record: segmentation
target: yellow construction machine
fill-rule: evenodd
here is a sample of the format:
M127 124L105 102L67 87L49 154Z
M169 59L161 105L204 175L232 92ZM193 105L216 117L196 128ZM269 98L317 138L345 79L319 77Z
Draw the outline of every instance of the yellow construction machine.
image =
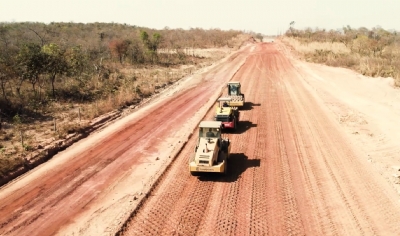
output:
M211 172L227 174L227 163L230 152L231 145L229 139L225 139L221 137L221 129L222 123L219 121L202 121L199 125L199 134L197 144L194 151L194 155L190 158L189 163L189 170L192 175L196 176L204 172Z
M217 100L218 105L219 104L216 108L216 112L214 118L215 121L221 121L222 123L222 128L225 129L229 129L236 130L239 120L240 113L237 107L228 106L231 101L232 103L232 98L230 97L222 97Z
M236 81L231 81L230 83L229 81L227 85L228 89L228 97L232 98L231 99L231 101L227 104L232 107L236 107L240 108L244 106L245 102L245 96L242 92L241 94L241 86L240 82Z

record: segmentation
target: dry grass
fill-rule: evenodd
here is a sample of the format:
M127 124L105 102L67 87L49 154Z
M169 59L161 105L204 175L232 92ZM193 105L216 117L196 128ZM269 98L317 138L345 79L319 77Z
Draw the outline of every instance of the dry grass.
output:
M334 42L335 43L321 42L313 42L306 44L304 44L294 38L284 37L281 41L295 49L294 50L302 55L306 61L325 64L330 66L350 68L364 75L374 77L393 77L396 82L396 86L400 84L399 78L400 66L400 56L399 49L394 47L392 48L387 48L382 55L370 56L366 55L362 55L351 50L342 43Z
M351 50L346 47L343 43L333 42L335 43L325 42L317 42L303 43L293 38L285 37L284 36L283 41L284 42L292 46L297 52L305 54L312 54L317 52L318 51L327 51L331 52L335 54L350 54Z
M373 77L381 76L382 77L389 77L393 76L394 72L395 72L393 67L387 65L386 63L387 63L385 59L380 58L376 58L362 57L360 60L359 70L361 74Z

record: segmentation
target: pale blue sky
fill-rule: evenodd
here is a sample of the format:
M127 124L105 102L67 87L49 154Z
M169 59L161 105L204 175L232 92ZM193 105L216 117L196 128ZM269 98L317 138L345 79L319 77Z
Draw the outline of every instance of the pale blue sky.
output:
M24 21L49 23L54 22L73 22L77 23L100 22L108 22L123 23L159 29L166 27L173 28L181 28L185 29L198 27L206 29L212 28L244 30L267 34L276 34L287 30L291 21L296 21L295 28L316 27L330 29L336 29L348 25L357 28L362 26L371 28L379 25L385 29L391 29L400 30L400 0L255 0L134 0L128 1L122 0L8 0L0 0L0 22L20 22Z

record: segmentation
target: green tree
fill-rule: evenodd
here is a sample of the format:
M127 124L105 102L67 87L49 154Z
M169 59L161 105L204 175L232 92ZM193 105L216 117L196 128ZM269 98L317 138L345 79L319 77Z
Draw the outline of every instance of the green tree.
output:
M157 51L160 44L162 40L161 34L157 33L154 33L152 37L152 39L150 39L148 33L145 31L141 31L140 36L140 37L142 41L146 47L153 63L157 60Z
M262 43L263 38L264 38L262 34L261 33L257 33L255 36L255 38L259 39Z
M88 65L88 56L82 51L82 47L80 46L75 46L66 51L65 57L69 67L68 75L71 76L77 76L79 77L85 70L89 70Z
M50 81L52 89L52 95L54 99L55 97L55 87L54 85L56 78L57 75L61 75L67 72L68 72L68 65L65 56L65 51L61 49L60 49L58 45L53 43L43 45L42 50L45 55L45 71L49 76Z
M40 75L44 72L45 68L45 55L42 53L41 48L38 44L32 43L24 44L17 55L18 69L20 76L20 80L17 86L17 91L20 95L20 88L23 82L23 81L27 80L31 83L32 87L34 93L36 93L35 85L39 82Z

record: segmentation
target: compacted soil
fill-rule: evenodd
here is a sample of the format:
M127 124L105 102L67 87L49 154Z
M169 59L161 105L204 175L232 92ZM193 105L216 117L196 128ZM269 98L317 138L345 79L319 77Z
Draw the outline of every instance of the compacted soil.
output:
M137 111L72 146L49 161L0 189L0 235L7 235L191 235L400 235L400 209L396 166L400 165L398 143L400 132L399 91L391 87L391 80L364 78L349 70L306 63L294 59L284 45L278 42L249 44L218 63L183 80ZM239 130L225 134L232 142L228 176L206 175L194 177L189 174L188 161L193 152L197 136L196 126L200 120L212 120L215 101L224 92L225 84L231 80L240 81L246 97L246 106L241 110Z

